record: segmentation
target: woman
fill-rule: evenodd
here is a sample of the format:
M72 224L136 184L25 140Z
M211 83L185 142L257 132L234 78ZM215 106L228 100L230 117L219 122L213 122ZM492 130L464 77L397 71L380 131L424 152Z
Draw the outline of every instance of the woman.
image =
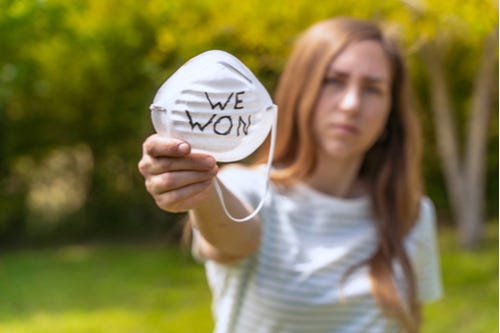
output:
M211 155L191 154L187 143L154 135L145 140L139 168L146 180L146 186L160 208L171 212L188 211L194 234L194 252L205 261L209 283L214 297L215 332L418 332L420 323L420 303L440 298L441 286L435 238L435 219L432 202L422 194L420 174L420 144L417 120L407 104L407 79L401 56L394 44L383 35L377 26L369 22L348 18L336 18L317 23L300 36L280 79L275 96L279 110L277 139L270 197L257 217L245 223L234 223L227 218L220 205L211 181L217 175L226 185L223 189L228 208L237 216L248 215L259 200L265 177L262 167L230 167L220 171ZM260 156L268 156L264 148Z

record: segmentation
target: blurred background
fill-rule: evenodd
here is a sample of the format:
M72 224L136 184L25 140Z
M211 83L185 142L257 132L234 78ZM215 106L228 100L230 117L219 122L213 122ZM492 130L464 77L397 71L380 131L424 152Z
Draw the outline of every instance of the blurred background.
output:
M137 170L142 141L153 132L148 108L161 83L189 58L209 49L224 49L241 59L272 93L297 34L316 21L340 14L377 20L399 39L407 60L412 82L413 103L422 121L424 136L424 173L426 191L438 208L440 241L447 299L427 311L427 316L436 320L425 332L492 332L498 328L498 2L489 0L325 1L295 0L254 0L250 1L214 0L0 0L0 246L3 250L0 263L0 332L51 332L208 332L211 328L209 302L201 266L195 264L178 247L182 215L167 214L157 208L143 186L143 180ZM469 313L472 304L482 309L483 321Z

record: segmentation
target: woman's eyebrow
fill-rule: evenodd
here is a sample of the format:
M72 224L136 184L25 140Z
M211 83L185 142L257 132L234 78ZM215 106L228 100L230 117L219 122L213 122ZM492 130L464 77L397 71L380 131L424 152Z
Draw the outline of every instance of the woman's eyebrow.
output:
M331 70L327 71L325 76L328 77L334 76L337 77L348 77L349 75L348 73L336 70Z
M384 76L382 75L366 75L362 77L362 81L373 84L383 83L389 80ZM326 74L325 76L327 77L336 76L334 77L344 78L349 77L350 74L348 72L334 69L330 69Z
M381 86L390 85L390 80L386 75L380 74L381 75L374 74L376 75L366 75L362 77L361 78L361 82L366 85L374 85Z
M383 83L387 81L387 80L385 77L381 76L364 76L363 79L363 81L370 83L376 84L379 83Z

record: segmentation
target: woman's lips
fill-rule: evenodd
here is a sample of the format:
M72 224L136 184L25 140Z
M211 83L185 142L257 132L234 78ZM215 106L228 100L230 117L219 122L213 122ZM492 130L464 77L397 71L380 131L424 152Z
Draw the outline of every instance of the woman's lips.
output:
M335 131L347 134L356 134L358 131L357 127L354 126L349 124L342 124L336 123L329 126Z

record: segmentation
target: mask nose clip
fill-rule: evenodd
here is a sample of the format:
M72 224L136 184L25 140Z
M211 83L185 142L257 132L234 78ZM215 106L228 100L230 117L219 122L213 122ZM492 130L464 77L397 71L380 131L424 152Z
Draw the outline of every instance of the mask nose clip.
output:
M161 106L155 105L156 104L151 104L150 109L149 107L150 111L155 112L167 112L167 109Z

